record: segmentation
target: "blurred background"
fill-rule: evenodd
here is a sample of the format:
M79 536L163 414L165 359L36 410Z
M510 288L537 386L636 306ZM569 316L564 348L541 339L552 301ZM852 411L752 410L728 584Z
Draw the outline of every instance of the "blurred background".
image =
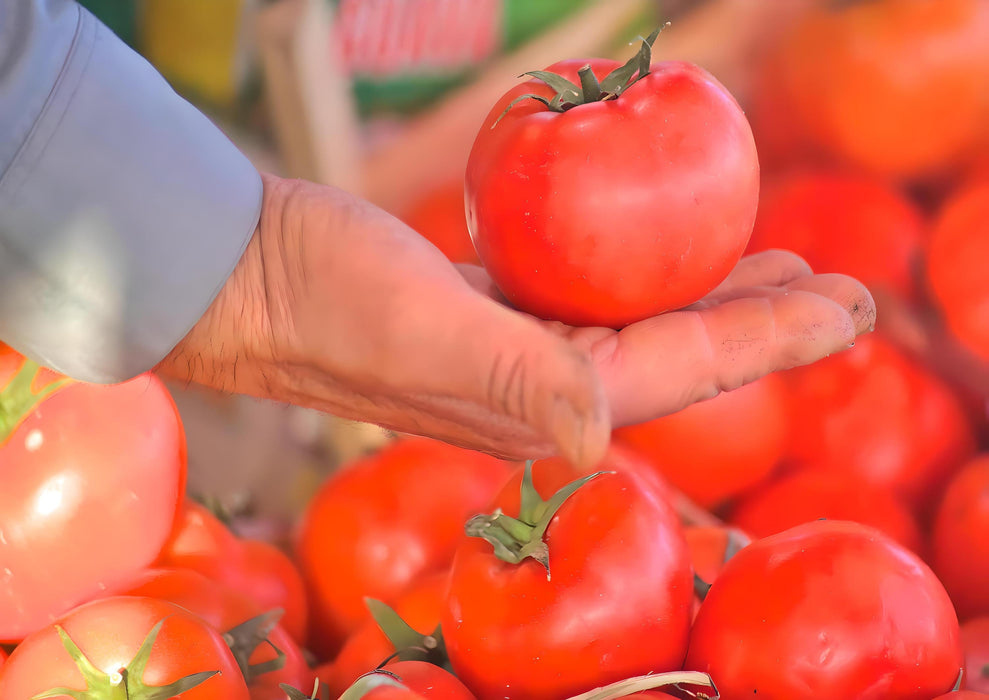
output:
M985 437L989 347L989 230L989 71L989 0L414 0L82 0L88 7L163 73L175 89L212 117L260 169L335 185L361 195L409 223L456 261L475 260L463 214L462 174L478 126L496 99L526 72L566 57L630 56L637 37L670 20L655 46L654 61L680 59L699 63L725 84L745 108L757 138L763 174L763 196L750 250L784 246L803 254L819 272L847 272L867 282L879 301L882 349L853 350L849 366L826 365L816 377L801 376L733 399L732 408L666 429L666 437L626 432L628 441L668 446L656 455L675 473L696 472L698 485L678 484L690 497L714 509L752 488L789 460L855 462L879 484L895 469L924 471L909 487L917 492L938 482ZM189 436L191 490L278 528L300 510L327 472L389 438L383 431L288 407L172 386ZM708 474L697 451L680 467L670 445L685 440L689 452L713 433L748 436L750 443L768 432L745 479L735 484L721 466ZM856 456L837 446L858 429L877 437ZM744 445L729 455L711 456L712 465L744 459ZM752 415L778 429L762 432L738 419ZM712 497L711 479L727 487Z

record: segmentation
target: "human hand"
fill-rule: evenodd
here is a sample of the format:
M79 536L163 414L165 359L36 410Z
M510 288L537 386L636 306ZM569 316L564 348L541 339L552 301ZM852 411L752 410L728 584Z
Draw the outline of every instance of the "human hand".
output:
M261 221L243 257L206 314L158 367L165 375L227 391L296 404L517 459L561 454L579 466L592 466L605 454L612 427L650 420L748 383L770 372L806 364L851 346L856 336L874 328L875 306L868 289L843 275L813 275L805 263L790 252L772 251L745 258L718 288L693 306L636 323L621 330L569 327L536 319L507 307L481 267L452 265L431 244L390 215L341 190L265 175Z

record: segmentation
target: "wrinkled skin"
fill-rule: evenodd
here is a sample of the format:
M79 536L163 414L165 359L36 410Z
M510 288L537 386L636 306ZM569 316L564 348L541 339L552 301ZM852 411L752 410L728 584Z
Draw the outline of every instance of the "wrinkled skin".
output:
M779 369L805 364L848 347L856 336L873 328L876 307L866 288L848 276L813 275L806 264L789 254L775 253L743 259L720 286L692 308L641 321L618 332L604 328L576 328L538 321L505 305L480 267L453 266L437 249L396 219L341 190L265 175L261 220L239 264L203 317L161 364L160 371L179 380L305 406L515 458L540 457L558 453L585 467L599 462L606 450L612 427L651 420Z

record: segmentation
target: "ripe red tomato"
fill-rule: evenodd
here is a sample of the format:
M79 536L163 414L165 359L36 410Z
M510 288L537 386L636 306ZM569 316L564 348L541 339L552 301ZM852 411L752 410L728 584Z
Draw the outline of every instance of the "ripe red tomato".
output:
M532 98L505 109L523 94L535 94L549 101L557 91L535 79L507 91L482 124L469 157L466 174L467 219L478 254L497 286L516 307L542 318L559 320L573 325L618 327L693 303L720 283L739 260L750 234L758 200L759 166L751 129L736 101L714 77L692 63L660 62L615 99L588 102L557 113ZM560 61L545 70L579 83L578 71L587 64L600 81L620 64L608 59Z
M989 6L982 0L877 0L873 2L844 3L840 10L825 5L811 14L785 39L782 50L786 89L792 94L793 116L801 120L821 145L850 162L887 175L911 177L935 173L955 164L977 144L985 123L987 99Z
M961 625L961 637L965 658L963 687L973 691L985 692L989 693L989 616L972 618Z
M776 248L791 250L803 257L817 273L843 273L857 278L871 288L879 288L908 300L915 300L918 295L917 274L925 231L923 217L917 206L904 195L882 180L862 174L820 170L804 170L787 173L763 189L756 221L747 253Z
M132 597L112 597L99 599L74 609L57 623L34 632L17 647L7 662L0 677L0 700L24 700L58 688L89 691L84 697L148 697L146 687L169 686L190 675L205 672L219 672L180 694L183 700L249 700L248 690L237 664L220 634L200 618L178 606L161 600ZM55 626L60 626L93 667L87 674L83 672L87 665L83 659L74 660ZM142 662L140 650L147 639L153 642ZM121 680L126 680L128 693L120 693ZM179 693L173 692L159 696L165 699ZM160 623L157 636L152 635Z
M69 381L28 361L5 346L0 346L0 593L0 642L16 642L79 604L105 594L154 560L173 527L186 476L186 446L179 414L165 386L151 374L109 387Z
M273 645L285 655L282 668L261 673L255 677L247 673L251 700L266 698L285 699L278 685L282 683L304 688L312 686L316 675L309 667L299 647L281 624L275 625L268 634L261 637L248 634L245 629L238 635L229 634L237 627L267 612L246 594L226 587L193 570L185 569L150 569L143 572L130 582L120 595L154 598L176 604L198 616L232 641L231 647L241 668L267 663L277 658L277 653L269 645Z
M287 555L276 547L266 542L238 538L204 506L187 499L174 532L157 560L157 566L184 568L197 571L226 587L249 595L263 611L279 608L285 612L280 624L300 644L306 639L308 609L304 584L300 573Z
M948 596L932 572L915 556L873 528L842 521L815 521L752 543L730 560L709 591L694 624L685 668L710 673L724 700L743 698L855 698L859 700L926 700L953 687L963 660L957 619Z
M919 553L921 549L921 536L916 520L908 508L888 489L867 484L849 473L822 471L804 471L786 475L754 492L736 505L731 512L731 522L758 538L773 535L800 524L823 518L852 521L877 528L910 550Z
M297 560L305 578L311 600L311 646L323 659L332 655L345 638L369 618L363 598L371 597L389 604L421 576L447 568L462 534L465 520L485 506L511 473L510 464L486 455L420 437L397 440L376 453L347 466L327 480L309 504L300 524L296 540Z
M810 365L785 372L791 396L791 434L786 455L797 468L847 473L864 483L891 489L909 504L926 507L934 500L951 472L974 451L974 438L962 404L945 384L917 362L903 354L878 332L858 338L855 348Z
M968 463L951 479L936 513L932 536L932 566L950 594L960 618L965 619L979 615L989 615L989 495L989 454L982 454Z
M989 285L984 262L989 256L989 179L977 181L953 194L944 205L937 218L929 244L927 258L927 274L928 284L950 330L967 347L985 360L989 360Z
M460 177L432 189L416 200L402 218L404 222L426 238L444 253L453 263L479 263L467 226L464 197L464 183Z
M565 500L555 515L549 510L542 517L549 568L531 558L512 564L497 557L490 543L473 536L462 541L452 566L448 598L441 624L453 670L479 698L528 697L562 698L638 674L680 669L689 632L693 587L687 546L674 510L651 482L626 469L594 477ZM572 479L572 468L558 459L536 463L533 475L536 490L546 499ZM493 508L536 525L520 509L520 471L494 500ZM609 469L607 460L598 468Z
M694 404L676 413L645 423L616 430L614 437L650 459L656 469L674 486L701 506L714 507L762 481L778 466L785 447L788 418L785 382L777 375L771 374L733 391L723 393L713 399Z
M317 675L327 687L331 697L338 697L361 675L370 672L396 651L392 644L373 619L369 619L350 635L333 661L317 669ZM420 579L398 597L392 607L399 616L415 630L424 634L431 634L439 624L442 611L445 606L448 572L443 571Z

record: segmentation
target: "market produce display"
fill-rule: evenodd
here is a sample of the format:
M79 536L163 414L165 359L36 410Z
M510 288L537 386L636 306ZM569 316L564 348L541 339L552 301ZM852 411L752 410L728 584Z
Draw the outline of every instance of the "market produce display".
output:
M481 260L508 301L539 318L610 329L695 303L723 279L745 251L793 249L818 272L851 274L866 283L879 301L879 329L840 354L756 381L658 420L617 429L605 461L583 472L559 458L515 464L424 438L402 436L338 468L314 492L287 542L245 537L219 513L186 494L187 457L182 422L165 386L152 374L103 388L60 377L0 345L0 700L423 700L609 700L616 698L823 700L975 700L989 693L989 0L863 0L813 4L752 66L753 88L740 103L702 66L650 60L660 32L637 41L629 63L567 56L503 94L479 128L464 183L444 183L407 214L455 261Z

